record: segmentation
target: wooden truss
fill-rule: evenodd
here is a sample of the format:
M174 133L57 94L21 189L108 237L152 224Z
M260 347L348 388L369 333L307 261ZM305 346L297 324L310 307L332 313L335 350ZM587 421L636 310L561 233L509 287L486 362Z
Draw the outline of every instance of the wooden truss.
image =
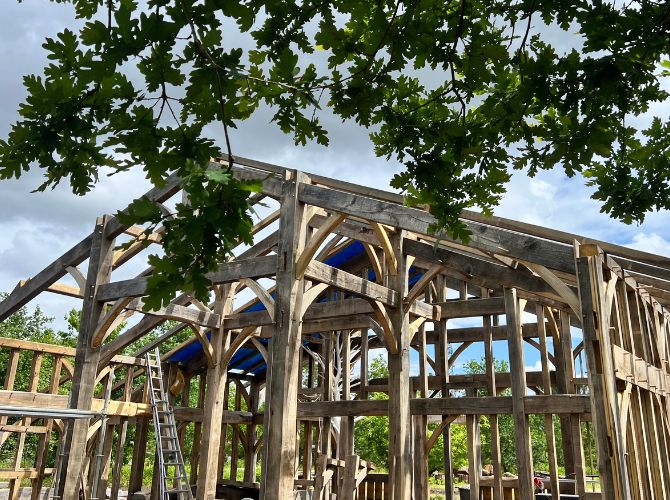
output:
M534 499L530 414L544 415L553 499L559 499L557 439L561 439L565 471L580 498L661 499L670 488L669 347L670 259L529 224L467 212L461 218L473 234L468 245L430 231L435 219L426 211L405 206L399 195L237 157L233 169L239 179L263 179L263 191L254 199L278 208L255 225L256 241L208 276L212 283L212 304L203 304L184 292L159 311L144 311L142 300L151 268L132 279L114 280L127 262L145 258L146 245L160 245L161 228L143 242L117 249L119 240L141 234L144 228L126 227L110 215L98 219L92 233L29 280L21 282L0 305L2 321L45 290L82 299L82 316L77 349L0 338L0 347L11 355L0 403L0 445L16 432L19 440L14 471L0 471L0 478L10 479L11 498L16 498L21 479L30 478L38 492L46 473L49 437L56 432L62 457L57 491L61 498L74 499L96 481L103 492L111 472L113 497L118 494L125 441L131 425L135 433L130 493L141 489L150 412L143 389L142 355L187 327L195 333L191 341L164 355L181 432L193 424L195 441L188 457L198 499L214 498L217 483L257 486L263 499L293 499L296 490L312 490L314 497L428 499L428 452L441 434L445 441L444 467L448 498L451 485L450 426L463 423L467 428L471 498L479 498L480 489L492 489L492 499L503 499L509 481L503 479L498 416L513 415L519 475L513 485L522 499ZM389 474L378 474L354 452L354 418L387 415L389 427ZM601 493L587 491L581 427L588 421L595 431ZM474 343L483 343L487 372L476 377L449 373L460 355ZM103 403L95 388L114 375L119 379L106 419L69 418L67 411L99 412ZM490 416L493 477L481 477L480 418ZM123 350L169 319L179 324L133 356L121 356ZM21 352L32 352L32 382L21 392L13 384ZM388 357L389 379L369 379L370 352L382 348ZM146 193L156 204L165 204L180 191L178 178L169 178L165 186ZM97 434L105 435L103 477L94 477L90 463ZM493 342L506 341L510 364L509 374L494 370ZM21 468L27 434L39 435L34 468ZM37 383L44 358L49 359L53 375L46 393ZM541 370L526 372L524 350L539 349ZM197 342L201 348L190 359L175 361L175 354ZM362 250L336 266L332 259L356 245ZM476 317L475 326L453 329L450 320ZM410 353L419 352L419 375L410 377ZM132 325L111 341L108 334L129 317ZM587 377L577 375L575 358L586 358ZM26 416L9 425L12 407ZM439 425L430 435L427 420L437 418ZM102 424L119 430L115 432L98 433ZM244 294L253 294L253 301L238 305ZM370 399L374 392L387 393L388 399ZM560 438L555 435L553 417L560 421ZM578 332L584 339L575 349L573 339ZM256 463L260 458L263 472L257 478ZM69 274L77 286L60 281ZM223 477L226 460L230 466L230 477ZM78 269L88 260L86 275ZM58 391L69 386L69 397Z

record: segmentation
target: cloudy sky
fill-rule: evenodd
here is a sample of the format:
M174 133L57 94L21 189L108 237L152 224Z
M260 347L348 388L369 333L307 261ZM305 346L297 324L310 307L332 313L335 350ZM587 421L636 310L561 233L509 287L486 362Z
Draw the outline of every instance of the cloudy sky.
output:
M30 193L40 183L39 172L31 172L18 181L0 181L0 291L11 291L19 280L29 278L91 231L97 215L113 213L150 187L140 173L130 173L103 179L93 192L84 197L76 197L69 192L66 186L47 193ZM670 226L667 212L650 214L642 226L629 226L613 221L599 212L599 205L590 198L590 191L579 178L567 179L559 172L545 172L532 179L519 172L511 183L507 197L497 211L497 215L564 230L670 256ZM332 119L326 120L330 131L331 145L327 148L316 145L300 148L267 121L267 116L259 116L232 133L233 150L236 154L380 188L388 188L388 182L399 167L375 157L365 130ZM22 75L41 72L46 60L41 44L46 36L53 36L62 29L73 26L72 6L52 3L45 0L27 0L22 3L10 0L0 3L0 17L3 27L0 31L0 122L0 136L5 137L17 116L16 109L25 96L21 81ZM65 310L77 304L59 296L44 293L37 302L60 323ZM668 108L653 111L667 119Z

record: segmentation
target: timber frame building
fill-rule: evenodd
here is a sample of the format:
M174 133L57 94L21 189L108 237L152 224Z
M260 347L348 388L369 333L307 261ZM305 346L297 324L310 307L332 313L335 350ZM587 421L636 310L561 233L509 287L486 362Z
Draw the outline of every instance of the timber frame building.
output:
M496 500L507 497L502 471L498 417L504 413L514 416L517 499L535 499L529 415L544 415L551 489L558 500L560 462L580 499L662 499L670 489L670 374L668 363L670 356L670 259L524 223L466 212L461 217L473 234L468 245L431 234L432 215L423 210L406 207L399 195L237 157L232 171L241 179L263 179L263 190L253 198L277 209L255 225L256 242L211 273L213 303L204 305L185 292L164 309L143 313L142 299L150 269L130 279L117 279L128 260L146 259L145 242L119 248L119 244L144 231L106 215L98 219L91 234L30 279L20 283L0 305L2 322L42 292L53 292L83 299L81 325L76 349L0 338L0 347L11 352L3 389L0 393L0 444L17 434L16 468L0 471L15 499L22 479L30 479L36 492L49 474L55 475L59 497L71 500L93 488L118 496L126 440L133 435L130 493L141 490L151 416L146 397L143 353L188 327L195 333L191 341L162 354L167 385L178 388L172 402L181 434L194 425L192 448L185 453L198 499L213 499L220 485L258 487L260 498L285 500L294 498L429 499L427 454L440 434L445 438L444 468L447 498L451 498L450 425L466 425L471 499L487 488ZM356 454L354 443L354 418L380 415L389 416L389 474L378 474ZM460 354L477 342L484 346L485 374L470 376L449 373ZM601 494L588 488L581 427L586 423L593 427ZM484 414L490 419L492 476L481 477L480 418ZM32 380L26 390L15 390L14 381L19 355L32 351ZM179 324L130 357L121 352L169 319ZM371 351L383 348L388 359L389 378L373 380L368 375ZM180 192L179 178L170 178L164 187L151 190L146 196L164 206ZM501 340L509 352L509 374L494 371L494 345ZM526 371L524 353L537 348L542 370ZM44 359L53 370L49 387L37 387ZM110 341L109 333L133 315L140 319ZM26 468L23 456L29 443L36 443L33 466ZM419 374L410 377L410 351L418 352ZM475 318L469 327L451 328L450 319ZM57 439L60 459L54 467L48 444ZM255 297L244 305L233 302L243 292ZM148 239L148 245L160 245L160 227ZM107 384L111 387L111 400L106 406L101 396ZM586 375L577 371L577 358L585 360ZM71 387L69 396L58 392L66 382ZM431 434L427 419L440 422ZM374 392L387 393L388 399L371 398ZM102 467L92 466L97 455L102 456ZM62 281L70 274L78 286Z

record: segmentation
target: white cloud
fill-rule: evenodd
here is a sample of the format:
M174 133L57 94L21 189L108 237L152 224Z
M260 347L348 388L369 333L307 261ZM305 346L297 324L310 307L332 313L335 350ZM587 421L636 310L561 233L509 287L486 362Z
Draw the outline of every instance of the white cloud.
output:
M538 359L534 364L525 366L525 370L526 372L530 372L532 371L537 372L542 371L542 364L540 359ZM548 360L549 368L550 370L554 370L555 368L552 362Z
M624 246L635 249L659 255L664 255L670 257L670 241L654 232L651 233L641 232L634 235L631 242L624 244Z
M549 200L553 199L557 191L557 187L541 179L534 178L529 180L529 189L532 195L538 198L545 200Z

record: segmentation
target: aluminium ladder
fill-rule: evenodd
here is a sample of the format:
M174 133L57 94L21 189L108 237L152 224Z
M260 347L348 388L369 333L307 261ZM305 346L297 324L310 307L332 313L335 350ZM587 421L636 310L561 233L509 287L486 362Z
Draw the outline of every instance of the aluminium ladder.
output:
M191 491L178 439L176 425L172 408L168 401L164 388L159 349L157 347L153 352L148 351L145 355L147 379L153 416L160 475L160 500L168 500L168 481L173 481L175 488L169 490L170 496L179 500L194 500Z

